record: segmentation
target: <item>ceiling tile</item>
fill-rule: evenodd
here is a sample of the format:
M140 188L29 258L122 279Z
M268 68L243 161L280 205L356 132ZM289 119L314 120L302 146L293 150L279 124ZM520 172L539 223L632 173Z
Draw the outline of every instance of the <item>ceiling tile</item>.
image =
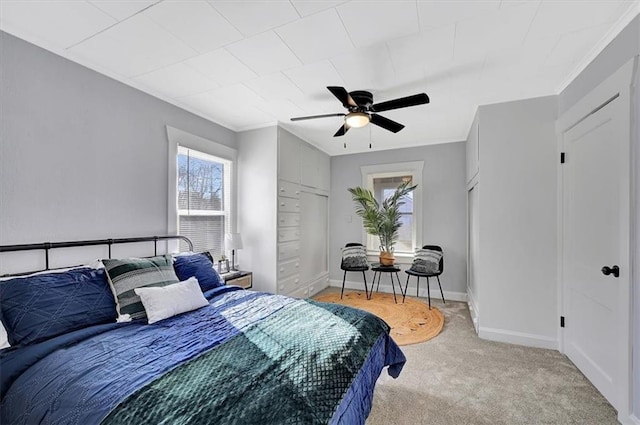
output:
M437 64L449 63L453 59L455 28L454 24L438 28L422 32L422 33L392 40L387 43L394 66L396 70L429 67L433 69L437 68Z
M341 104L327 89L325 94L324 92L313 96L308 96L292 99L292 102L306 113L305 115L316 115L334 113L341 113L345 111L344 107Z
M102 32L70 49L74 53L110 70L129 77L148 72L183 60L197 53L144 15L138 14Z
M387 87L388 84L393 83L395 73L387 49L376 46L370 48L360 49L352 53L342 55L330 60L345 82L348 87L346 87L348 91L359 90L381 90Z
M245 106L264 106L265 100L249 88L243 84L234 84L234 85L218 88L208 92L210 94L214 97L217 103L228 105L230 107L236 107L241 108Z
M536 38L554 35L560 35L581 29L590 27L616 20L625 9L623 6L629 4L624 0L592 1L583 1L555 0L551 1L542 1L539 7L538 12L531 25L527 38Z
M264 108L264 101L248 89L242 85L238 84L230 87L222 88L207 92L185 97L179 99L180 102L197 110L210 117L215 121L237 130L257 125L276 122L276 118L272 115L257 107L258 106Z
M206 52L239 40L243 38L242 34L225 19L206 1L192 1L185 2L164 1L146 10L144 14L192 47L200 52Z
M294 98L302 96L302 91L284 75L279 72L277 73L260 77L245 82L245 85L263 98L268 99L281 100Z
M4 1L0 2L0 28L11 33L24 38L44 40L47 44L65 48L71 46L116 23L116 20L104 12L92 5L83 1Z
M601 25L584 29L561 36L558 42L554 47L544 63L543 67L567 66L567 74L573 70L571 65L573 65L588 54L593 47L606 33L609 27L608 25Z
M358 47L364 47L419 32L419 25L415 1L397 0L392 2L388 1L359 1L346 3L336 8L354 44Z
M224 49L220 49L188 59L184 63L193 68L222 85L227 85L236 83L245 80L255 78L256 74L229 52Z
M309 63L328 58L345 53L353 49L353 45L337 13L333 8L296 21L288 24L276 30L281 39L288 45L302 62Z
M267 32L262 34L240 41L226 47L226 49L255 72L260 75L264 75L300 65L301 63L294 54L274 32Z
M212 80L207 78L192 68L182 63L178 63L134 78L134 80L156 92L163 94L171 98L177 98L195 94L211 90L219 86Z
M94 5L119 21L123 20L141 11L157 2L159 0L139 0L135 1L125 0L90 0L90 3Z
M458 1L448 1L444 2L438 1L418 1L417 5L420 24L422 30L452 24L462 20L472 18L485 13L497 10L500 5L500 0L460 0Z
M279 120L285 122L289 122L291 117L296 117L305 115L305 112L295 104L288 100L268 100L265 104L266 109L263 111L273 116ZM258 109L262 110L262 106Z
M326 86L345 86L344 82L330 61L322 61L311 64L301 66L284 71L291 81L305 93L310 94L316 94L320 92L323 93L327 91Z
M300 18L294 7L287 1L242 0L210 0L211 4L232 24L246 36L252 36L271 29Z
M518 6L522 5L527 4L538 6L541 2L543 0L502 0L500 4L500 8L504 8L514 6Z
M332 8L345 2L345 0L336 1L326 0L319 1L317 0L291 0L291 2L301 16L307 16L327 9Z
M536 15L537 4L525 3L517 6L504 8L480 15L475 18L461 21L456 24L454 59L479 57L489 51L493 51L509 47L522 45L532 21Z

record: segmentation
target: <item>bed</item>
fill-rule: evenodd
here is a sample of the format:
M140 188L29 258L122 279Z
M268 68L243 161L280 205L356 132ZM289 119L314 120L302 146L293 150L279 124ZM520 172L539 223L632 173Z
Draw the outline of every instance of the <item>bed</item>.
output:
M389 336L389 327L384 321L366 312L348 307L251 291L225 285L199 286L207 305L151 323L152 310L147 308L149 316L142 319L116 322L124 317L123 303L113 285L114 260L105 260L106 271L82 267L67 271L9 279L0 282L0 316L15 344L0 351L0 424L152 424L205 423L228 424L364 424L370 410L375 383L384 367L393 378L399 376L406 358ZM74 312L61 321L35 317L39 328L19 329L26 305L37 304L33 299L38 297L49 315L57 305ZM73 291L91 292L91 303L87 297L69 308L67 281L64 292L57 286L66 273L81 275L71 286ZM92 316L90 326L83 323L67 324L78 317ZM48 260L49 250L60 246L35 244L32 249L44 249ZM108 291L115 296L116 312L109 310ZM21 246L0 246L0 252L12 251ZM53 296L43 296L44 288L52 288ZM156 252L158 237L134 239L153 240ZM31 293L25 289L30 283L37 286ZM110 240L82 242L97 243L118 243ZM92 305L88 312L81 312L83 305Z

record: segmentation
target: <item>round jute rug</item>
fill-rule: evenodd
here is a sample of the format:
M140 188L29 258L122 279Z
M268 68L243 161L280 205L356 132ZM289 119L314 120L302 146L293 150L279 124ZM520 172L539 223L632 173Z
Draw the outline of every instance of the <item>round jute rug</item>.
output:
M402 304L402 295L398 295L398 304L394 303L394 299L392 294L374 292L369 301L363 292L345 292L342 300L339 293L331 293L313 297L317 301L334 303L346 305L368 311L383 319L391 328L391 336L398 345L409 345L426 341L438 335L444 326L444 315L435 307L429 310L427 303L423 301L407 297Z

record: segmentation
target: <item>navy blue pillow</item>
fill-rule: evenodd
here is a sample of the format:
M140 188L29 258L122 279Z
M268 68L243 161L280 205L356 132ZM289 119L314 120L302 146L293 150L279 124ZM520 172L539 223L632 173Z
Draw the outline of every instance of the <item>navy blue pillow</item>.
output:
M184 281L192 277L196 277L203 292L207 291L214 288L225 285L224 281L214 268L210 257L205 253L197 253L199 254L175 256L174 269L180 281Z
M116 321L116 311L114 297L107 281L104 269L79 268L63 272L41 274L12 279L0 282L0 318L7 331L9 341L11 345L26 345L44 340L88 326Z

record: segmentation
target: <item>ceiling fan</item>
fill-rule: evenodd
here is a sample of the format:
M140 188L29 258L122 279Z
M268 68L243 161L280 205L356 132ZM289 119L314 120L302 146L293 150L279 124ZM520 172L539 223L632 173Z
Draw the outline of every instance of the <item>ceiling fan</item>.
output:
M348 111L348 113L338 113L299 117L291 118L291 121L298 121L312 119L341 116L345 117L344 123L333 136L336 137L342 136L351 128L359 128L371 123L379 126L396 134L406 126L377 114L379 112L419 105L429 103L429 97L424 93L409 96L374 104L372 92L364 91L357 91L347 92L345 88L337 86L328 86L327 88L342 104Z

